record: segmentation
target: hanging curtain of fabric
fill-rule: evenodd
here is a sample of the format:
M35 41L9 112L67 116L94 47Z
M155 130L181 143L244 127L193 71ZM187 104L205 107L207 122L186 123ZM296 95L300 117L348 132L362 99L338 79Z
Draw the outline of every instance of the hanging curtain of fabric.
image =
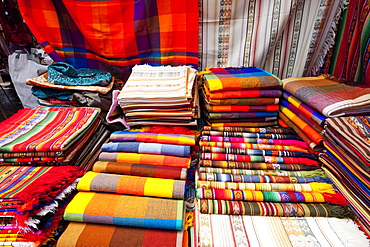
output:
M338 33L333 51L328 54L325 72L332 74L339 78L343 78L347 80L361 82L369 84L370 82L370 4L370 0L350 0L348 6L344 12L341 19L338 30Z
M316 0L309 1L301 0L275 0L271 1L263 0L201 0L200 19L200 62L199 67L203 68L207 66L214 67L227 67L252 66L259 67L281 78L308 76L317 74L324 61L327 52L333 44L338 20L345 4L343 0L338 1L330 0L326 1Z
M57 62L66 62L77 68L103 69L124 80L128 77L130 70L135 64L168 65L191 65L197 68L198 62L198 2L194 0L134 0L43 0L35 1L19 0L18 2L21 13L25 21L45 51Z

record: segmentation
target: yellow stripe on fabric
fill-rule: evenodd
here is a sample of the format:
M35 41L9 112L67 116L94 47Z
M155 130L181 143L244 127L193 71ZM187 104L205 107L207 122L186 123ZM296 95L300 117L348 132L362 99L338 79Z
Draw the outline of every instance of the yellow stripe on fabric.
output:
M145 183L144 191L144 195L148 195L160 197L166 197L171 198L173 190L174 180L168 179L152 178L148 178Z
M84 174L84 175L80 180L77 185L77 190L84 191L90 191L90 187L92 180L100 173L89 171L88 172Z
M211 91L216 91L221 90L223 89L223 85L220 79L208 79L207 77L207 82Z
M63 233L59 239L58 242L58 247L71 246L75 246L80 236L83 232L86 226L86 223L84 223L70 222L70 223L67 228Z
M76 195L67 206L65 210L65 213L78 214L83 215L85 211L85 210L89 203L95 195L97 193L89 192L78 192Z

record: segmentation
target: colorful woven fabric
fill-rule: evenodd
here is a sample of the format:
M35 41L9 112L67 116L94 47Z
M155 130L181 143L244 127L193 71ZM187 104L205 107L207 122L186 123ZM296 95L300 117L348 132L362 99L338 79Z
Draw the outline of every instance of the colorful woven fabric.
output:
M340 81L327 75L322 75L315 77L289 78L283 80L283 84L284 90L288 92L300 100L318 111L323 115L327 117L333 117L345 115L356 115L361 114L365 111L367 113L369 112L370 102L370 86L366 84L355 83L350 81Z
M311 183L315 182L326 183L331 183L331 180L329 178L317 176L312 177L284 176L259 175L247 175L231 174L209 173L199 172L199 180L204 181L212 181L231 182L254 183Z
M103 246L107 247L122 246L143 246L162 247L164 244L169 246L182 247L183 237L184 232L182 231L157 229L143 228L139 228L123 226L74 222L70 222L68 226L59 239L56 246L59 247L68 247L73 246L77 247L90 246Z
M190 157L190 146L178 145L167 144L155 143L133 142L109 142L103 144L101 148L102 152L124 152L133 153L150 154L169 155L183 157Z
M165 155L146 154L130 153L122 153L104 152L100 152L98 160L103 161L107 161L120 162L136 164L153 165L158 165L178 167L186 168L190 168L190 158Z
M184 201L180 200L149 197L144 197L127 195L123 195L107 193L79 192L77 194L68 205L63 216L65 220L89 223L94 223L129 226L151 228L183 230L184 206Z
M213 131L232 132L244 132L255 133L282 134L295 134L294 130L290 128L278 127L255 128L239 127L220 127L204 126L202 131Z
M213 107L217 105L229 105L236 106L234 105L249 106L253 106L272 105L276 105L278 104L280 99L278 97L272 98L274 97L258 97L252 98L254 97L246 98L237 98L217 99L209 99L205 98L206 103Z
M124 142L131 141L151 143L161 143L166 144L183 145L187 145L194 146L195 144L195 136L192 135L178 134L152 133L148 132L136 132L120 131L116 131L111 134L110 141L113 142Z
M321 126L323 126L326 118L320 113L312 108L308 105L304 103L300 100L295 97L291 94L285 91L283 91L283 96L286 100L297 108L302 114L311 119Z
M197 198L202 199L232 200L245 201L253 201L276 202L286 202L309 203L330 203L342 205L348 205L348 203L345 199L341 193L329 194L313 192L297 192L257 191L245 190L223 189L213 189L197 188Z
M199 209L202 214L217 214L240 215L273 216L296 217L325 217L348 218L355 218L355 216L348 206L325 203L295 203L285 202L281 203L277 202L259 202L241 201L219 200L199 199Z
M314 165L318 166L318 162L309 158L299 157L288 157L270 156L248 155L231 154L213 153L202 153L201 157L203 160L207 160L230 161L238 161L251 162L274 163L279 163L294 164L298 163L299 164Z
M322 143L323 138L320 134L320 133L316 131L313 127L304 121L290 110L286 107L282 105L280 105L280 111L286 116L299 128L316 144L319 145Z
M223 149L244 149L265 150L271 150L299 152L309 152L305 149L298 147L293 146L273 145L259 144L247 143L217 142L208 142L202 141L198 143L202 148L207 147L211 148L210 151L214 148Z
M267 127L279 125L277 120L267 120L269 121L259 122L240 122L222 123L211 123L210 125L213 127Z
M268 170L287 170L292 171L309 170L313 170L318 168L319 167L314 165L296 164L290 164L274 163L258 162L260 163L254 162L245 162L225 161L203 160L200 161L200 166L207 167L212 167L238 169L247 169Z
M369 63L369 57L370 53L368 40L369 40L370 19L369 2L368 0L357 1L351 0L346 8L345 14L341 16L342 19L340 23L338 33L340 38L337 39L333 50L332 56L329 56L330 61L326 61L329 68L329 73L334 75L338 78L343 78L347 80L362 82L368 84L370 80Z
M263 144L274 145L295 146L305 148L308 146L305 142L296 140L283 140L275 139L257 138L253 138L233 137L213 136L200 136L199 142L223 142L240 143L244 143Z
M64 1L54 2L50 0L43 0L37 4L31 4L26 1L19 1L19 6L22 16L40 44L53 60L59 62L66 62L77 68L103 69L124 80L129 76L131 68L136 64L145 64L162 65L166 64L177 65L190 65L197 68L198 60L198 43L193 41L198 40L198 1L179 1L175 3L171 1L136 1L115 2L107 1L103 2L89 1ZM111 17L120 16L119 20Z
M197 222L195 235L199 237L196 240L200 247L211 246L235 246L235 242L240 246L259 246L263 247L276 246L289 246L302 245L333 246L339 247L352 246L369 246L369 240L364 233L359 228L355 221L350 219L341 219L330 217L279 217L239 215L198 214L195 220Z
M311 140L309 136L282 112L279 112L279 117L283 124L285 124L296 131L297 135L304 141L311 150L316 151L320 151L324 149L323 145L321 142L318 144L317 144L312 140Z
M246 67L232 68L229 67L225 68L209 68L204 75L204 82L206 87L208 87L210 92L219 91L228 91L248 89L267 89L265 88L274 89L282 87L282 83L280 79L274 75L262 69L254 67Z
M183 199L185 192L185 180L179 180L156 178L134 176L103 173L98 173L89 171L79 181L77 187L78 191L93 192L101 192L123 194L144 196L153 197L170 198Z
M206 105L206 110L209 112L257 112L261 112L265 111L269 112L274 111L278 111L279 107L276 103L275 105Z
M207 96L205 97L206 101L235 98L254 98L258 97L267 98L267 97L272 98L278 98L282 96L282 91L280 90L276 90L272 89L268 90L269 89L257 90L245 90L229 91L209 92L206 87L205 89L204 87L205 93L204 91L203 95Z
M292 192L329 193L335 193L335 190L331 184L314 182L310 183L298 183L294 184L286 183L248 183L232 182L210 181L200 181L200 179L197 183L197 188L212 189L226 189L237 190L260 191Z
M272 116L270 117L260 117L242 118L231 118L217 119L213 119L209 118L207 119L210 124L215 123L252 123L257 124L261 122L277 121L277 116Z
M97 172L119 174L132 175L136 176L149 177L163 178L174 179L178 179L185 180L187 177L187 168L165 166L147 165L127 163L118 162L102 161L96 161L92 167L92 171Z
M98 118L100 111L98 108L87 108L83 107L77 108L37 107L34 109L24 108L6 120L0 123L0 152L17 152L40 151L64 151L78 141L78 140Z
M247 119L251 118L251 119L255 118L268 117L273 117L277 116L277 112L274 111L270 112L265 111L263 112L220 112L218 113L214 112L210 112L208 115L209 119Z
M251 138L270 139L293 139L300 140L300 138L295 134L285 134L265 133L251 133L247 132L227 131L222 131L208 130L204 130L200 133L205 136L214 136L235 137Z
M318 169L309 171L300 171L278 170L272 170L250 169L242 169L226 168L208 167L204 167L202 166L198 168L198 172L205 173L214 173L229 174L250 175L261 175L282 176L293 176L308 177L312 177L316 176L327 177L322 169Z
M316 160L317 158L315 155L305 152L280 151L276 150L261 150L249 149L229 148L207 147L203 147L205 146L201 147L201 151L204 153L212 153L212 155L216 153L223 154L247 155L262 156L269 156L290 157L299 157L312 159Z

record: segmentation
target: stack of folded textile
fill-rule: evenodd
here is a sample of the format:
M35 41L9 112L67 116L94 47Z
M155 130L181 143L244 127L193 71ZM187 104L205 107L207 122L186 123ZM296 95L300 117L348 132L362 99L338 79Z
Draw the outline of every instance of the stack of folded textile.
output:
M118 104L122 109L124 114L124 118L128 126L147 125L167 125L190 126L196 126L198 117L198 107L199 103L196 79L197 71L189 66L180 66L176 67L166 66L161 66L153 67L149 65L136 65L133 68L129 78L121 90L117 98Z
M322 132L324 127L325 119L330 117L370 114L370 86L365 84L339 80L329 75L322 75L315 77L289 78L283 80L283 98L281 101L279 116L281 121L287 126L292 127L305 142L309 144L311 150L320 152L324 149Z
M77 165L87 167L94 158L94 153L106 139L109 132L101 123L99 117L100 109L96 108L83 107L75 108L53 107L43 107L39 106L34 109L27 108L23 109L4 121L0 123L0 146L1 164L32 164L43 165L47 164L62 165Z
M48 72L38 77L26 80L26 84L32 86L32 94L37 97L40 105L49 106L68 106L75 105L79 106L84 105L82 97L83 94L95 94L97 98L99 98L98 94L102 94L104 95L111 91L115 83L115 79L109 72L102 70L84 68L76 69L71 65L63 62L56 62L48 66ZM80 95L79 97L73 97L76 93ZM94 98L91 95L90 98Z
M324 134L324 145L327 151L319 156L324 165L323 168L332 180L336 186L343 194L349 202L354 211L358 216L359 222L370 237L370 182L369 178L370 168L370 144L369 140L370 126L370 117L364 116L347 116L345 117L336 117L327 119Z
M47 166L0 166L0 181L1 187L0 196L1 200L0 215L1 220L0 233L0 246L53 246L54 241L65 228L65 224L62 220L65 207L75 193L77 181L84 173L82 168L74 166L53 167Z
M163 246L165 242L169 246L182 246L183 242L188 240L185 232L186 218L186 207L185 203L187 184L187 170L190 166L191 162L192 149L195 145L195 132L187 129L188 133L184 134L169 134L148 132L118 131L112 133L108 142L103 144L101 152L91 171L87 172L80 180L77 187L78 193L68 205L65 212L64 219L71 222L69 226L58 241L58 246L87 246L95 240L102 246L114 242L132 246ZM104 237L93 232L110 232ZM87 237L91 234L95 236Z
M272 74L259 68L253 67L243 67L239 68L212 68L204 72L201 89L202 109L206 124L214 126L239 126L254 127L273 126L277 125L277 119L279 107L279 99L282 95L282 84L281 80Z
M308 151L308 145L297 136L291 128L279 127L253 128L204 126L200 137L201 157L199 170L196 182L198 204L194 213L193 246L205 246L209 243L216 245L227 246L234 241L261 241L262 246L271 246L280 241L281 245L296 241L296 235L292 233L284 239L277 240L277 233L273 233L273 229L279 225L284 232L293 224L308 224L314 233L322 225L333 223L328 217L347 218L342 224L355 217L343 195L333 187L331 179L326 177L316 156ZM320 235L312 234L312 240L322 244L326 243L326 239L321 239ZM332 227L327 234L333 234L338 233L338 229L331 233ZM269 229L262 234L262 225ZM323 218L312 220L306 217L318 217ZM297 217L289 219L282 217ZM262 242L261 237L267 237ZM251 229L248 224L254 225ZM339 241L337 236L334 241ZM275 218L264 216L276 216ZM353 222L348 224L354 226Z

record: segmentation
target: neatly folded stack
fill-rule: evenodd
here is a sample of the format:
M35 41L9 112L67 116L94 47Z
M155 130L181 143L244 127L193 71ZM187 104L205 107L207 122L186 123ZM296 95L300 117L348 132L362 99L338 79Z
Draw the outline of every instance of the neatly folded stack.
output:
M279 99L282 95L282 85L281 80L272 74L259 68L253 67L241 67L239 68L212 68L204 72L203 81L201 88L202 110L206 123L213 126L244 126L253 127L272 126L277 125L278 108Z
M334 183L350 203L351 206L358 216L359 221L365 231L370 235L370 181L369 177L370 171L370 144L369 140L370 128L370 117L364 116L348 116L346 117L336 117L327 119L324 135L324 144L327 151L319 156L324 165L323 168L332 179Z
M9 118L0 123L0 146L1 164L38 164L73 165L86 166L93 160L94 152L106 140L108 132L102 124L99 118L100 109L96 108L83 107L75 108L53 107L37 107L34 109L24 108Z
M135 65L129 78L120 92L117 98L119 106L122 108L125 120L128 126L143 125L169 125L192 126L196 126L198 117L198 95L196 79L197 71L188 66L180 66L176 67L166 66L160 66L154 67L147 65Z
M324 127L324 120L329 117L359 115L370 113L370 86L365 84L339 80L329 75L323 75L315 77L289 78L283 79L283 98L281 102L279 115L280 119L288 126L294 128L300 137L307 142L312 150L320 152L324 149L323 144L323 138L321 133Z
M1 201L0 214L1 221L0 232L0 246L52 246L54 241L61 232L65 229L65 224L62 220L65 207L75 192L77 181L84 173L82 168L74 166L53 167L47 166L0 166L0 182L1 186L0 197Z
M191 163L192 149L195 145L195 133L189 129L187 134L173 134L146 132L136 132L132 131L117 131L112 133L108 142L102 145L101 152L91 171L87 172L78 183L78 193L65 209L64 219L71 222L69 226L58 242L58 246L74 246L78 243L83 246L88 246L94 238L103 246L112 241L137 246L161 246L165 243L171 246L181 246L188 240L184 230L186 209L187 171ZM110 234L99 239L97 235L91 238L83 236L95 233L94 231L106 231ZM154 235L157 240L150 240ZM135 233L138 236L130 236Z
M277 232L286 231L292 224L304 224L312 234L302 235L303 239L311 236L311 240L324 245L328 242L316 231L321 227L336 222L340 225L351 227L351 233L359 237L353 243L361 244L367 241L366 237L353 222L355 215L344 196L332 185L332 181L321 168L317 156L309 152L307 143L301 140L292 128L282 127L248 128L238 127L226 127L204 126L200 138L201 156L200 165L196 181L197 191L197 204L194 213L194 223L192 244L198 246L207 246L207 242L213 245L228 246L233 242L240 243L247 241L265 246L280 244L282 245L294 243L297 237L297 233L292 233L279 237ZM342 232L340 228L328 227L323 234L333 235L333 242L341 242L340 238L334 235ZM296 226L296 231L302 231ZM341 220L333 218L346 218Z

